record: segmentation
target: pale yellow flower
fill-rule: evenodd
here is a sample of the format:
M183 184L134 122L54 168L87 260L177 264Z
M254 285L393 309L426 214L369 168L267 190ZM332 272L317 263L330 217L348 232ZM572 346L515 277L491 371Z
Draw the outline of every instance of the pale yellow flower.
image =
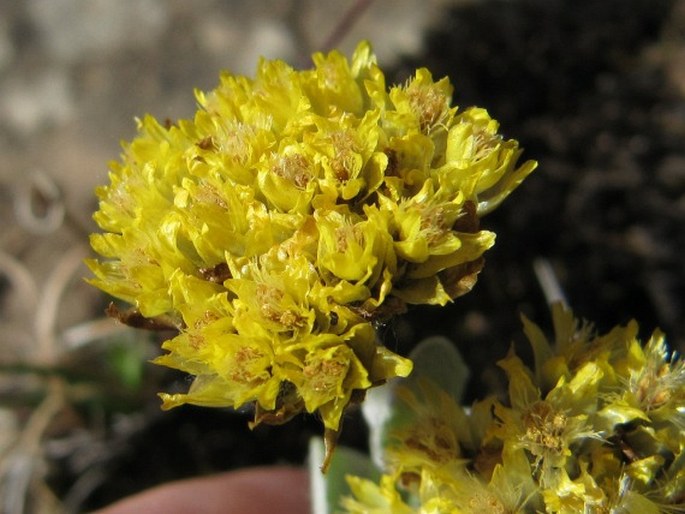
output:
M370 490L388 504L397 491L404 491L406 505L417 506L414 512L497 513L547 512L560 514L618 512L631 514L684 511L685 507L685 453L683 361L668 349L663 335L657 330L644 346L637 338L638 328L634 321L599 335L589 323L576 320L570 310L559 304L552 307L555 333L550 341L534 323L524 318L524 329L533 348L534 368L529 368L513 351L499 363L507 375L509 385L506 399L485 398L467 409L434 385L423 385L416 389L396 389L404 409L390 416L393 429L383 451L387 467L381 487L352 490L356 498L352 512L364 512L361 506L374 501ZM422 368L430 381L430 369L424 362ZM422 383L415 376L412 383Z

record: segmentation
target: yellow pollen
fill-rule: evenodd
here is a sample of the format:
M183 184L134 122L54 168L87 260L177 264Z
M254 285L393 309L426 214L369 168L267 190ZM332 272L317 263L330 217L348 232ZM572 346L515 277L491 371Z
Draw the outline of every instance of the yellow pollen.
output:
M499 514L506 514L508 511L494 495L480 492L470 498L468 504L472 512L481 512Z
M335 388L341 381L343 376L347 370L347 364L334 359L331 360L317 361L307 365L303 369L304 376L309 380L311 388L316 392L323 393Z
M276 163L272 168L272 172L281 177L291 182L299 189L305 189L311 180L312 176L308 160L303 156L299 154L292 154L280 157Z
M549 403L543 401L539 401L530 406L527 412L524 413L522 419L525 429L525 440L557 453L561 452L564 446L562 436L566 428L567 418L565 414L561 412L555 411Z
M440 207L428 207L422 212L421 227L421 231L429 244L435 243L443 237L447 231L445 224L444 210Z
M413 86L409 84L406 89L412 111L417 115L422 133L428 133L443 122L447 114L448 100L443 94L434 87L426 86Z

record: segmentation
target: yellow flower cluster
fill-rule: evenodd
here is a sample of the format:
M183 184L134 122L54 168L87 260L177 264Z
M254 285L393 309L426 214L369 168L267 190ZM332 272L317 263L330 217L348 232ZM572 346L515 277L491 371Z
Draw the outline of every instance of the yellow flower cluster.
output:
M313 55L314 68L299 72L280 61L261 60L254 79L224 73L216 90L196 94L200 106L193 119L163 124L148 116L140 121L138 137L124 147L122 160L111 165L110 184L97 190L101 205L94 218L103 232L92 236L91 244L102 259L88 261L97 287L133 305L136 316L178 328L179 335L163 343L167 353L155 361L196 376L187 394L162 394L165 409L184 403L236 407L255 402L258 422L278 423L301 411L318 412L328 430L337 431L344 408L369 387L410 372L412 363L377 343L373 323L403 311L407 304L443 304L470 290L482 265L482 254L494 243L494 233L479 229L478 218L498 205L535 167L534 161L517 166L520 151L517 142L503 139L485 109L471 108L460 112L450 106L451 87L447 79L436 81L422 68L407 83L389 88L367 43L361 43L350 61L337 52Z
M396 429L386 455L389 471L378 484L358 477L347 477L354 496L342 501L349 514L390 513L510 513L539 512L573 514L581 512L651 514L685 510L685 362L670 354L662 334L656 331L644 346L638 341L635 321L598 336L590 325L577 323L571 312L559 304L554 307L555 341L549 342L538 327L524 318L524 328L533 348L534 369L527 368L513 352L499 363L509 378L508 401L503 403L492 397L463 410L455 399L427 380L414 390L401 388L399 395L415 415Z

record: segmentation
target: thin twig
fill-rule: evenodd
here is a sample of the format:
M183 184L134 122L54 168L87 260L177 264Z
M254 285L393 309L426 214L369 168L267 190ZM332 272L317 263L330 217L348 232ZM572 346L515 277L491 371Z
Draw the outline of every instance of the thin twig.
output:
M55 327L57 320L62 297L66 289L76 272L82 265L83 260L87 254L86 247L78 246L64 254L46 281L35 315L35 330L38 346L38 350L35 362L47 365L53 364L59 353L56 348Z
M36 284L28 269L23 264L13 257L0 249L0 274L5 275L16 292L18 300L24 308L28 311L34 308L38 302L38 292Z
M96 468L89 470L82 474L78 478L66 494L63 500L63 510L68 513L81 511L83 504L95 490L103 484L109 478L104 468Z
M295 63L298 68L306 68L310 63L310 56L313 46L307 32L307 17L311 8L309 0L292 0L289 9L286 14L286 21L292 35L296 51L296 59Z
M329 51L338 46L340 42L348 33L361 16L370 6L374 0L355 0L348 10L339 21L330 34L321 46L322 51Z
M83 322L62 331L61 334L61 342L67 350L74 350L85 346L92 342L116 335L124 333L132 329L120 323L115 322L109 317L103 317L93 320Z
M44 433L50 425L56 414L60 412L64 404L64 393L62 380L53 376L49 381L48 394L42 402L32 413L17 442L17 446L5 460L0 476L5 496L2 500L2 512L9 514L24 514L28 490L35 475L36 469L41 462L41 444Z

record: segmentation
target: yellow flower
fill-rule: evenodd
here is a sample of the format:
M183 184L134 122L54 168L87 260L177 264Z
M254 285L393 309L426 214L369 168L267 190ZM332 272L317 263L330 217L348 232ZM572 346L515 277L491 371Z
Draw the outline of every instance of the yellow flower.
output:
M371 287L379 280L383 267L392 264L391 240L384 217L377 209L369 207L364 217L350 213L343 213L336 211L330 211L316 217L320 235L317 262L322 270L328 271L338 279L352 283L366 286L367 294L371 296ZM359 297L352 301L364 301L366 297Z
M138 123L139 135L125 148L120 162L111 164L110 184L97 189L100 207L94 218L103 231L90 239L101 260L89 260L94 285L129 303L143 318L163 317L181 332L162 346L168 352L155 362L183 370L196 377L187 394L163 395L165 408L185 403L238 407L252 402L256 407L256 422L281 422L301 411L318 412L329 431L337 431L346 405L362 397L365 389L410 372L411 362L383 347L376 339L372 324L404 311L407 303L444 304L471 289L483 264L483 254L494 242L494 233L479 229L479 216L500 203L536 165L530 161L518 167L519 145L498 136L496 123L482 110L459 111L451 103L452 86L446 78L437 81L423 68L405 84L388 89L368 43L360 43L350 60L338 52L313 55L314 67L300 72L281 61L259 60L254 79L223 73L214 91L195 93L199 107L193 118L163 125L148 116Z
M416 131L430 136L438 129L447 130L457 109L450 107L452 91L452 87L447 77L435 83L428 69L423 68L416 71L415 76L409 80L405 85L392 88L388 95L395 111L388 118L388 124L401 130L409 132Z
M540 483L545 488L554 487L560 478L560 474L573 454L572 446L580 441L599 437L589 422L587 412L595 412L597 401L596 392L602 375L596 366L589 362L571 381L561 380L545 397L541 396L539 388L534 384L531 374L516 355L510 355L498 364L506 371L509 381L509 399L510 407L495 405L495 417L500 421L491 428L490 436L499 439L505 447L516 449L524 449L530 457Z
M497 133L498 125L483 108L469 108L456 116L453 127L449 130L445 153L445 163L437 170L438 180L443 187L463 190L467 198L476 200L479 215L489 212L498 206L518 184L536 168L536 162L528 161L516 169L516 163L521 153L516 141L505 140Z
M233 302L234 310L234 326L239 333L262 331L277 334L286 334L290 337L309 334L314 328L317 313L314 305L310 305L309 292L318 277L309 265L309 261L301 256L281 261L269 259L270 255L264 255L257 261L252 261L243 267L240 274L226 280L224 286L237 297Z
M636 339L630 341L628 349L629 357L633 362L629 376L628 391L639 408L652 418L664 420L680 418L685 428L685 414L682 410L682 406L685 401L685 361L679 359L668 350L663 332L656 331L651 337L646 346L642 347Z
M631 511L657 512L657 505L679 504L683 498L673 494L679 466L669 470L668 459L682 456L685 445L683 409L683 363L668 352L662 333L656 332L644 347L637 339L638 328L635 322L611 330L605 335L596 334L591 324L575 320L571 311L558 303L553 308L555 334L554 345L548 341L537 326L524 319L525 330L532 344L535 360L535 373L526 370L518 358L511 356L501 363L510 377L510 399L512 410L497 408L496 415L500 420L500 427L490 432L505 444L512 444L527 450L540 470L539 478L549 512L574 512L585 509L618 507ZM670 478L655 489L655 479L665 473ZM541 389L545 399L535 399ZM642 495L649 491L650 500Z
M537 494L537 485L533 479L530 465L524 453L519 450L511 451L506 449L501 456L501 462L497 463L489 476L481 473L473 473L464 469L460 470L451 477L445 481L449 488L451 497L459 512L474 514L489 512L500 513L538 511L541 501Z
M499 363L507 375L509 386L506 400L486 398L465 409L453 398L429 381L430 375L411 379L419 387L395 389L405 409L391 414L382 454L386 469L381 485L352 488L356 499L343 502L349 512L366 512L363 507L383 505L389 510L398 490L404 491L406 505L417 506L415 512L479 513L484 512L544 512L566 514L581 512L674 512L684 510L685 453L683 361L669 351L662 334L657 330L644 346L637 339L638 327L634 321L599 335L589 323L576 320L570 310L559 304L552 306L555 332L551 342L534 323L524 319L524 329L532 345L535 366L531 370L512 352ZM431 370L425 363L417 368L425 373Z
M314 157L306 146L293 140L284 139L279 144L278 152L273 152L259 163L258 184L270 207L281 212L306 215L311 214L312 210L312 198L318 190L318 183L317 178L321 172L317 169L319 164L313 161Z
M352 391L356 389L366 389L372 385L365 366L345 342L345 338L362 337L354 328L352 333L342 336L318 336L319 341L310 341L306 337L296 345L303 347L299 358L292 354L282 365L284 377L298 388L306 409L310 412L318 411L327 429L338 430L340 417L351 398ZM368 325L364 324L358 328L369 330Z
M305 134L305 141L316 151L322 174L319 181L322 196L314 201L314 206L333 208L339 199L346 201L363 199L373 192L381 183L388 161L387 155L380 150L382 133L379 125L379 111L369 111L359 120L347 113L335 118L312 117L317 131Z
M382 476L380 486L368 480L348 475L347 480L354 498L350 497L343 498L341 502L342 507L350 514L415 514L416 510L412 508L403 501L399 492L395 487L393 476Z
M469 421L462 409L452 398L430 381L426 380L419 383L420 391L415 392L410 389L400 386L397 392L398 398L411 410L412 418L396 427L390 435L392 443L387 449L387 459L395 470L404 474L412 473L419 476L424 468L430 469L434 473L439 473L444 466L461 465L466 461L462 459L462 444L469 441Z

